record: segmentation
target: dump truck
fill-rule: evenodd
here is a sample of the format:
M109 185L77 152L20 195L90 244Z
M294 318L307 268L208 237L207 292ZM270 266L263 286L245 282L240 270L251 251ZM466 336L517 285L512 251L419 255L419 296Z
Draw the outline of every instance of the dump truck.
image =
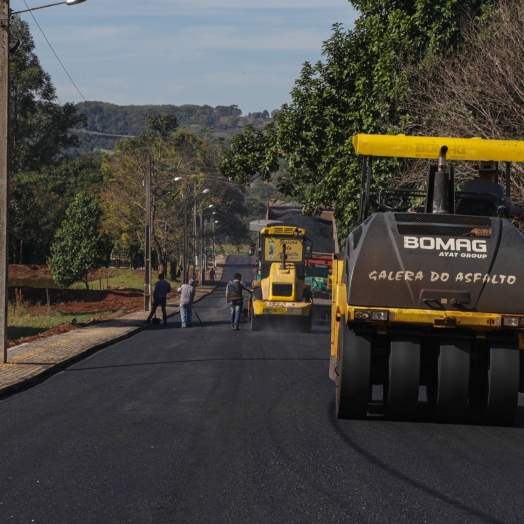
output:
M251 311L252 331L276 331L307 332L311 331L312 307L310 287L305 283L305 261L307 256L311 254L311 246L308 242L305 229L269 221L255 221L250 224L251 231L259 231L259 241L257 250L258 262L258 277L253 283L253 290Z
M363 164L358 223L347 239L344 251L334 255L330 285L332 289L331 348L330 377L336 382L336 415L340 418L366 418L374 385L382 386L384 415L392 420L412 420L422 411L443 422L478 421L485 424L512 425L515 416L519 391L524 392L523 372L524 326L524 237L509 219L512 162L524 162L524 142L440 137L358 135L352 140L356 153L362 157ZM437 162L429 166L426 187L415 189L385 189L372 192L373 157L419 158ZM495 195L462 193L455 188L453 160L505 162L506 202L501 206ZM419 402L419 386L425 387L427 403Z

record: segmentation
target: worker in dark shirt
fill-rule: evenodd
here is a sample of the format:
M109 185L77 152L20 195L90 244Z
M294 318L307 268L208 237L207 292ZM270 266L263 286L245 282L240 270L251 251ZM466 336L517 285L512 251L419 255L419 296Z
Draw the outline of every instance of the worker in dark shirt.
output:
M148 325L151 321L151 320L155 314L158 306L160 306L162 311L163 321L164 326L167 326L167 315L166 308L167 296L170 291L171 293L171 287L169 283L164 279L164 275L160 273L154 289L153 298L154 299L153 306L149 315L146 321Z
M502 186L495 181L498 170L497 162L493 161L482 161L480 164L479 173L479 177L473 179L465 183L461 191L465 193L471 193L492 194L497 197L497 208L502 208L507 211L508 206ZM519 216L524 219L523 207L519 206L509 205L509 211L511 216Z
M229 282L226 289L226 302L230 305L231 325L232 329L239 330L240 315L243 307L243 289L251 293L252 293L252 290L246 286L241 280L241 274L237 272L234 276L234 280Z

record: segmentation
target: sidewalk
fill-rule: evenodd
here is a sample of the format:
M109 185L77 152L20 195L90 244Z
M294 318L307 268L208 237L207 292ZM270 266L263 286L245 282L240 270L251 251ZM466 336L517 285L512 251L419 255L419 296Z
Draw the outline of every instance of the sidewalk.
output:
M79 328L75 331L49 337L16 346L8 350L8 362L0 367L0 397L24 387L33 382L38 381L79 359L99 350L136 334L148 327L144 323L149 313L142 311L133 313L89 327ZM196 288L195 303L216 289L217 285L203 285ZM178 298L168 300L167 307L168 318L172 317L179 313ZM220 282L227 257L217 256L216 282Z

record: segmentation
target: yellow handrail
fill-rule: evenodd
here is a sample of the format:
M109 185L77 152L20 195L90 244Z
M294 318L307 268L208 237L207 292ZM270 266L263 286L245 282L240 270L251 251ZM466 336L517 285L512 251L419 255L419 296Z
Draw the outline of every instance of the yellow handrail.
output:
M468 160L479 161L484 160L518 162L524 162L524 141L491 140L476 138L428 137L423 137L400 135L379 135L359 134L354 136L352 140L355 151L358 155L373 156L431 159L438 159L440 149L443 145L448 147L447 160Z

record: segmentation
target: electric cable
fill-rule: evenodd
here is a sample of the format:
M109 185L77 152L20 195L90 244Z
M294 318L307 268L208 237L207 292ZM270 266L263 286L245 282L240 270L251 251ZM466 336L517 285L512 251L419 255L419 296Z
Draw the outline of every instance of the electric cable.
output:
M87 101L75 83L53 48L38 22L35 17L32 11L29 11L35 22L49 46L55 56L67 75L74 86L84 101ZM27 0L23 0L27 8L29 9L29 7L26 1Z

